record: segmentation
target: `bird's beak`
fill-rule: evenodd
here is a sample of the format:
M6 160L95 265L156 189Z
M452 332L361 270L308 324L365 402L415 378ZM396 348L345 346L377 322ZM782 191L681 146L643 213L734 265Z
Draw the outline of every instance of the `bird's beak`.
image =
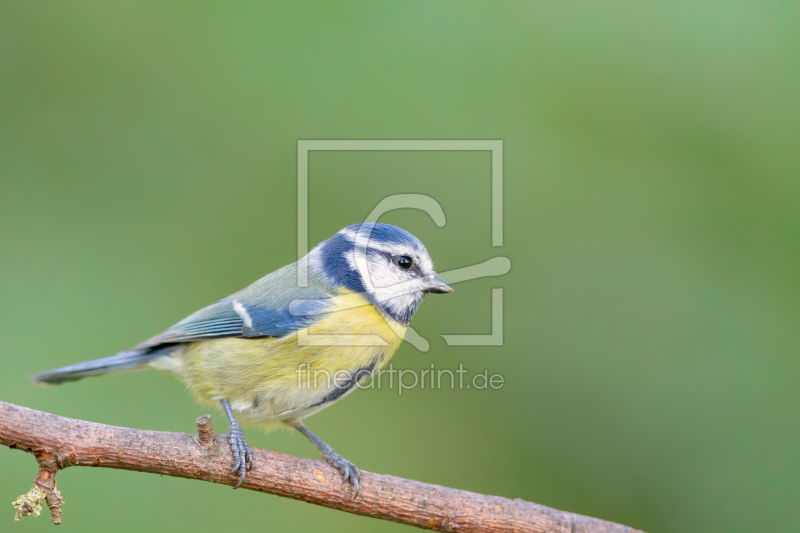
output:
M428 277L428 288L424 290L427 293L432 293L441 294L453 292L453 288L446 283L441 277L434 273Z

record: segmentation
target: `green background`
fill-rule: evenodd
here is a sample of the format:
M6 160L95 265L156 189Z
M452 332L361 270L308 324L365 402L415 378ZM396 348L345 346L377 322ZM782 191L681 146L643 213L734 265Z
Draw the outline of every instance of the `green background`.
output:
M513 262L510 274L458 284L453 295L427 298L412 325L432 343L426 354L405 343L393 361L400 368L464 368L505 375L500 391L362 390L309 420L310 427L363 469L543 504L655 531L796 531L800 481L799 439L800 257L800 3L720 1L692 2L99 2L3 2L0 6L0 399L66 416L137 428L193 432L195 418L203 412L170 374L154 371L117 374L53 388L34 387L26 375L123 350L296 258L297 139L503 139L505 152L505 246L491 247L490 156L484 153L313 153L310 162L310 233L312 245L366 216L385 195L400 193L430 194L442 204L448 220L440 229L422 211L396 211L380 219L410 229L426 244L440 272L503 255ZM223 486L137 473L83 468L58 475L65 500L63 531L399 531L406 527ZM11 501L29 488L36 469L31 456L0 447L0 531L45 531L53 527L46 516L13 524ZM505 344L501 347L447 347L440 334L489 334L491 290L505 288ZM308 457L318 456L300 434L247 431L250 444Z

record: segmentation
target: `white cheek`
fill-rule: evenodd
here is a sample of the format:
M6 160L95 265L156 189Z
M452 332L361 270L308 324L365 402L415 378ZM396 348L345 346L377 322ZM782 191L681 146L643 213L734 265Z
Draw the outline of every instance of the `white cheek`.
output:
M391 287L404 282L409 278L392 264L388 262L381 256L371 256L368 260L368 265L370 280L374 289L392 288Z
M388 310L402 313L410 308L415 309L419 304L423 296L424 282L416 279L412 279L380 289L376 289L373 294L377 301Z

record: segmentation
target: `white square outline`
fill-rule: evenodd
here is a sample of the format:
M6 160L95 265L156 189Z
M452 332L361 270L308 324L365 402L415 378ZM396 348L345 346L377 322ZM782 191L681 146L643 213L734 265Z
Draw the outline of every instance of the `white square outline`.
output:
M297 166L298 188L297 234L298 252L298 286L305 287L308 283L308 264L303 259L309 251L308 240L308 161L309 151L491 151L492 207L492 247L503 247L503 140L307 140L298 140ZM488 335L442 335L448 345L502 345L503 340L502 313L502 288L492 290L492 333Z

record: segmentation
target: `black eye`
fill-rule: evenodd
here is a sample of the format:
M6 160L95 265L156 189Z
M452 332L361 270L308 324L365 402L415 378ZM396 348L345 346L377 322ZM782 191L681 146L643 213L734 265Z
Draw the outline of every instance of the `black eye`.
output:
M399 267L406 270L410 268L412 266L413 262L413 261L410 257L406 256L401 256L397 258L397 263Z

